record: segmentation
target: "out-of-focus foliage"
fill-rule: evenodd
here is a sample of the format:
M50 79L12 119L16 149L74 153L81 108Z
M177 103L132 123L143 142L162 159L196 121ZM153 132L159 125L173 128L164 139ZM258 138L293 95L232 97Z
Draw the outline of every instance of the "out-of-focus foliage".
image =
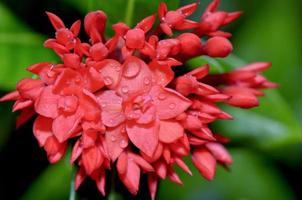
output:
M218 168L215 180L208 182L201 177L197 170L191 167L193 173L192 177L182 173L181 177L185 186L175 189L176 185L164 180L160 186L159 195L160 199L189 200L205 200L209 199L222 200L247 199L267 199L282 200L287 199L289 200L294 199L291 189L283 181L282 177L272 164L263 157L259 155L244 149L236 148L231 151L234 161L229 173L221 167Z
M11 90L15 88L17 81L26 76L31 75L24 69L28 66L37 62L46 61L51 61L55 60L54 54L48 50L43 47L44 37L37 33L32 32L27 26L23 24L21 20L17 19L0 1L0 73L0 85L2 90Z
M302 166L301 152L302 134L301 128L302 116L302 95L300 87L302 83L302 46L301 29L300 24L302 3L298 0L279 1L269 0L265 1L257 0L250 1L232 0L222 0L221 8L227 10L244 10L245 14L238 22L229 27L233 33L234 54L241 57L232 56L226 59L210 59L206 57L198 58L189 63L192 67L206 63L211 63L211 72L220 73L235 68L246 62L261 61L273 61L273 66L266 74L272 81L280 83L280 88L276 91L267 91L266 97L261 99L261 107L247 111L227 107L223 108L234 116L235 120L216 123L214 129L232 138L231 146L241 146L232 149L231 153L234 158L234 164L228 172L222 168L218 168L216 179L212 182L206 182L195 170L193 178L182 174L185 186L180 188L172 183L165 181L160 185L159 199L213 199L217 200L232 199L295 199L291 186L299 187L295 181L288 185L289 178L279 172L280 164L290 166L294 171L299 171L298 166ZM11 0L0 1L0 89L2 93L12 90L18 80L30 74L25 71L26 67L34 63L42 61L53 61L57 59L51 51L43 48L43 42L46 36L35 32L31 24L26 23L22 18L14 13L14 9L10 9L5 5L18 6L18 3L10 5ZM40 6L49 5L64 4L64 8L74 9L83 15L77 17L82 19L87 11L100 9L105 11L108 17L107 34L114 34L110 29L111 24L121 21L126 21L134 25L144 17L156 12L159 0L152 1L146 0L74 0L52 1L37 1ZM33 183L28 185L22 199L37 199L41 200L54 199L68 199L72 170L64 160L58 164L48 167ZM1 111L0 116L1 127L0 136L0 147L5 147L8 138L13 124L14 116L10 114L9 103L0 104ZM198 20L198 15L210 1L204 0L200 5L198 12L193 18ZM172 9L177 7L179 0L167 0L167 5ZM193 2L195 0L180 0L181 5ZM60 15L63 19L68 16ZM44 21L45 26L50 23ZM22 163L19 163L22 171Z

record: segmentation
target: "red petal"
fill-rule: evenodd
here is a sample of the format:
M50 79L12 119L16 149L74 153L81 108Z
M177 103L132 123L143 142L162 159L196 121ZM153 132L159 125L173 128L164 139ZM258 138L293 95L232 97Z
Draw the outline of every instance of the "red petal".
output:
M35 111L39 114L46 117L52 118L56 118L58 114L58 110L57 106L58 106L59 95L55 95L52 91L53 91L53 86L48 86L44 88L39 97L35 103Z
M184 130L180 123L179 123L175 121L166 121L162 120L160 121L159 136L159 140L162 142L167 143L171 143L182 137L184 133Z
M157 114L160 120L161 119L170 119L176 117L185 111L191 105L191 101L175 91L171 89L155 86L151 89L150 94L153 98L154 103L157 109Z
M98 147L95 146L87 149L84 149L82 153L82 159L83 165L85 169L86 173L90 175L101 166L104 160L104 158L100 151Z
M120 175L122 175L126 173L128 165L128 158L126 153L121 153L121 154L118 159L117 164L117 170Z
M39 95L44 86L44 83L40 80L28 78L25 78L18 82L17 87L17 89L21 97L27 99L35 100Z
M154 174L149 174L148 177L148 185L151 197L152 200L155 200L156 192L157 191L158 179L156 175Z
M123 64L124 68L124 72L120 82L117 88L116 88L118 92L122 97L127 98L131 95L135 94L140 93L146 92L150 90L151 84L152 74L150 70L148 65L143 61L136 57L129 57Z
M155 169L156 173L161 179L165 179L167 174L167 167L166 163L162 161L159 161L157 162L153 165Z
M192 176L192 173L189 168L183 160L179 158L175 158L175 161L178 166L187 173Z
M150 15L152 16L149 16L145 18L137 24L136 28L142 29L145 33L149 31L152 27L156 18L155 19L155 15Z
M198 3L193 3L182 7L177 10L182 12L182 14L184 14L186 16L188 16L194 13L198 6Z
M207 41L203 47L203 51L205 55L207 55L211 57L225 57L229 55L232 52L233 48L232 43L231 45L230 41L223 37L221 37L215 36L217 37L213 37L208 40Z
M83 149L82 148L81 142L82 141L78 140L77 141L73 147L70 159L70 163L72 164L73 163L78 159L81 154Z
M75 37L78 36L78 35L80 31L81 26L81 22L82 21L78 20L77 21L73 23L70 29L70 30L74 35Z
M78 80L81 80L81 78L80 74L76 71L69 68L67 68L63 70L63 71L58 77L54 85L53 92L57 94L62 92L67 88L73 86L77 86L79 85Z
M128 122L127 123L127 131L129 138L134 145L142 151L142 152L151 157L154 153L158 144L158 131L159 125L158 127L158 122L154 122L149 124L139 125L130 121Z
M87 90L83 89L83 92L79 100L80 104L80 109L83 114L83 119L85 120L92 121L96 121L100 120L101 114L100 106L94 94L93 94Z
M216 168L216 160L213 156L207 149L203 148L199 148L199 149L194 150L192 154L192 159L193 163L199 171L203 177L204 176L207 180L212 180L215 174Z
M78 190L79 186L81 185L84 180L86 176L85 170L81 167L77 172L75 178L75 190Z
M124 124L114 128L108 128L106 131L105 135L108 153L112 162L114 162L120 155L128 145L128 137L125 131L125 129Z
M174 77L174 73L170 66L165 65L161 65L156 61L152 61L149 65L149 66L152 71L152 78L156 83L156 84L160 85L164 87L170 83L173 79Z
M258 99L256 97L249 89L250 88L238 87L234 86L230 86L223 89L223 93L230 96L232 98L227 99L225 102L233 106L235 106L243 108L249 108L254 107L259 105Z
M177 174L174 170L170 169L169 171L168 169L168 176L171 181L176 183L180 185L183 185L183 183Z
M105 29L107 17L105 13L103 11L99 11L99 10L97 11L88 13L85 17L84 21L84 25L86 33L90 36L93 42L93 43L100 42L100 38L102 38Z
M154 171L153 167L145 160L143 158L136 154L132 153L128 153L128 157L131 159L133 159L133 161L137 164L144 170L148 172L150 172Z
M127 188L131 194L136 195L139 188L140 176L140 169L138 165L133 161L130 159L128 159L127 165L127 169L125 173L123 174L119 174L119 176L121 180Z
M52 127L53 132L57 139L61 142L65 141L71 137L73 133L73 131L75 131L80 121L81 121L82 115L81 113L77 111L75 114L69 115L64 114L60 115L56 118L55 118L53 122Z
M49 137L53 136L52 128L52 124L53 120L52 119L41 116L38 116L35 121L33 127L33 132L35 136L38 141L40 146L44 146L46 141Z
M20 115L17 117L16 122L16 128L18 128L26 122L31 118L32 118L35 113L36 115L36 113L32 107L28 107L30 108L23 109Z
M63 57L63 62L65 66L69 68L73 68L75 69L79 68L81 61L79 55L78 55L74 53L67 53L69 54L64 54Z
M21 100L18 100L14 103L13 108L13 112L16 112L14 111L30 108L28 107L32 106L33 102L32 100L23 100L25 101Z
M162 1L159 5L158 9L158 13L160 20L164 20L163 19L165 16L167 12L167 5L163 2Z
M115 93L115 91L111 90L107 90L98 94L97 93L97 98L98 102L102 109L102 120L104 124L105 125L109 127L114 127L118 125L124 121L125 119L122 108L122 98Z
M222 163L227 165L232 164L232 160L231 156L227 150L226 150L222 144L218 143L210 142L211 143L207 143L206 146L216 159L218 161Z
M67 143L59 143L57 139L53 136L51 136L46 140L45 145L44 147L46 151L48 156L48 161L49 159L50 163L55 163L59 161L64 155L66 151L67 147Z
M54 14L50 12L46 12L47 15L54 28L57 30L63 28L65 28L65 26L63 22L59 17Z
M94 66L101 74L103 78L105 84L108 88L112 89L116 88L116 87L120 80L122 71L122 67L120 63L114 60L110 59L107 59L100 62L96 63L96 65Z
M99 178L95 179L98 190L102 193L103 196L105 196L105 187L106 179L106 175L103 171L98 177Z
M12 92L11 92L0 98L0 102L9 101L13 101L18 99L19 97L20 99L20 95L18 91L14 91Z

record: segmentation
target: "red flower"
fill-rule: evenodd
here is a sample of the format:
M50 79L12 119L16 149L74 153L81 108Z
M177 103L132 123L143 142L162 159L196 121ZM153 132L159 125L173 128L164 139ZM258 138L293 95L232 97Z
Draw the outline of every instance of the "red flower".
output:
M241 14L216 11L219 1L214 0L205 11L199 23L185 19L196 10L198 4L194 3L172 11L167 10L166 4L161 3L158 10L160 24L152 30L157 15L146 17L132 29L121 22L112 26L116 34L111 38L106 38L104 34L107 16L101 11L92 12L87 14L84 21L85 30L90 39L86 44L78 38L81 23L77 21L68 29L59 17L51 13L46 13L56 31L55 38L47 40L44 45L54 50L61 59L61 64L40 63L30 66L28 70L39 77L35 79L25 78L17 84L17 90L2 97L0 101L15 100L13 111L23 111L17 121L18 127L36 114L33 130L40 146L44 148L51 163L55 163L62 158L71 139L76 142L73 144L70 162L79 166L75 179L75 188L79 187L86 177L93 178L100 192L105 196L106 173L116 167L120 179L132 194L138 193L141 174L147 173L149 187L152 199L155 199L156 190L159 179L168 179L178 184L184 184L173 168L175 164L188 174L193 174L182 158L190 155L193 163L202 175L209 180L213 179L217 164L228 165L232 163L231 157L223 145L229 140L211 131L209 124L219 119L231 119L232 117L217 106L217 102L224 102L230 105L246 108L258 105L257 97L264 94L257 89L276 87L259 73L269 67L269 63L255 63L224 74L209 74L209 66L205 65L185 73L185 61L197 56L224 57L231 53L233 46L226 38L229 34L218 31L220 27L229 23ZM171 37L174 30L186 30L195 28L194 33L185 32L175 37L162 38L162 32ZM200 36L209 36L210 38L202 42Z

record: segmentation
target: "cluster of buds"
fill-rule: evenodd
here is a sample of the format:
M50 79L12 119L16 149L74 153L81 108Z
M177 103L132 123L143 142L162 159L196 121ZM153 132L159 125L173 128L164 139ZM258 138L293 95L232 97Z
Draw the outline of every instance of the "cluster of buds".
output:
M194 3L169 12L165 3L159 4L158 13L147 17L132 28L123 23L116 23L112 27L116 34L111 38L106 38L104 34L107 16L101 11L90 12L86 16L84 22L85 31L89 37L89 42L82 42L79 37L81 22L77 21L68 29L60 18L51 13L46 13L56 31L55 38L46 40L44 46L53 50L61 58L62 63L57 64L45 62L32 65L27 69L39 78L26 78L17 83L17 90L2 97L0 101L15 100L13 111L22 111L16 122L18 127L34 116L36 117L33 128L34 134L40 146L46 150L49 161L53 164L63 158L69 143L73 145L70 162L79 166L75 179L75 187L78 188L86 177L94 179L100 192L105 196L106 173L115 168L120 179L130 192L135 195L138 191L141 173L146 173L151 196L154 200L158 181L167 178L176 183L183 184L173 167L178 166L191 176L192 172L182 158L189 156L201 175L210 181L214 177L216 164L230 165L233 160L223 145L228 139L212 132L208 125L219 119L231 119L232 117L217 106L218 101L234 106L248 108L258 105L257 96L264 94L257 89L276 87L259 73L269 67L269 63L256 63L225 74L209 74L209 66L205 65L183 74L175 75L175 68L185 68L185 61L196 56L226 57L232 50L232 45L227 38L231 35L218 29L241 16L239 12L230 13L217 11L219 0L213 0L197 23L186 18L197 9L198 3ZM175 30L182 30L181 34L175 34ZM159 24L154 23L159 16Z

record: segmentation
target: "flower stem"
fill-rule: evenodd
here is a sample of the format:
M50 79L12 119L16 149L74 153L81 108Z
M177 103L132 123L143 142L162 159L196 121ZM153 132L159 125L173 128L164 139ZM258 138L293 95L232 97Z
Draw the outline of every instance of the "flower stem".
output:
M135 0L128 0L126 11L125 16L125 23L130 26L132 25L133 13L135 4Z

